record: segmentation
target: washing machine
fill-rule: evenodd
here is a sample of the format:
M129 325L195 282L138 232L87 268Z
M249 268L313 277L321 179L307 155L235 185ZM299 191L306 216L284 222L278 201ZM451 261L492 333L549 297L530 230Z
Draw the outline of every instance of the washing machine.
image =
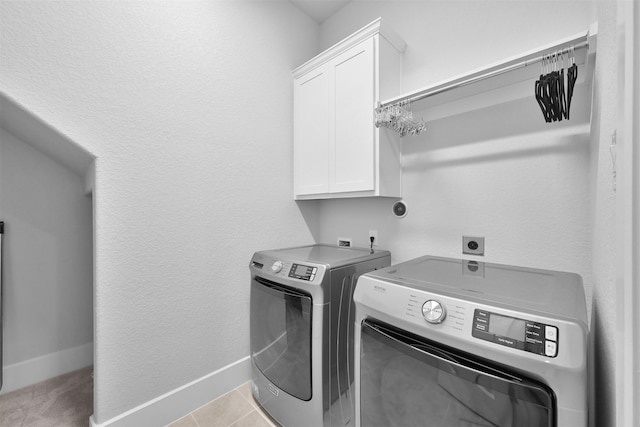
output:
M352 387L354 379L353 339L355 311L352 298L357 278L363 273L390 266L390 255L389 251L315 244L306 246L256 252L250 263L251 285L250 308L250 338L252 371L252 392L255 399L272 418L284 427L354 426L354 397Z
M425 256L360 276L354 295L356 310L355 339L356 426L447 426L586 427L588 419L587 358L588 332L585 296L581 278L578 274L431 256Z

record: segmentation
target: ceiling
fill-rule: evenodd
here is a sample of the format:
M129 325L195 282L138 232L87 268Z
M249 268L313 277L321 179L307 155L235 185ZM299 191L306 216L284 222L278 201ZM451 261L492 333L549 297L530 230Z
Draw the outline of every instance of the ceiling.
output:
M319 24L320 24L350 2L352 0L288 0L313 19Z

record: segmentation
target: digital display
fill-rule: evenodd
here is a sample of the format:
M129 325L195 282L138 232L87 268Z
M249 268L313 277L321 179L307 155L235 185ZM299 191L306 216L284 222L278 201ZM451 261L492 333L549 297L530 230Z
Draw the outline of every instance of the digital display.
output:
M293 263L291 267L288 277L290 277L301 280L309 281L313 281L316 277L317 267L314 267L303 265Z
M559 327L531 320L526 320L495 314L483 309L475 309L472 331L473 337L508 347L548 357L557 357L559 349Z
M526 325L524 320L501 316L491 313L489 321L489 333L509 338L520 341L525 341L525 335Z
M307 274L307 271L308 267L306 266L300 265L296 265L296 268L294 274L296 275L303 276Z

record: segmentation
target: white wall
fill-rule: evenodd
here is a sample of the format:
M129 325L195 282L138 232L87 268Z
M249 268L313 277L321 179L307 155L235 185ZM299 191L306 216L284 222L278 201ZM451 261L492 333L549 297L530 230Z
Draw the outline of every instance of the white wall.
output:
M3 393L92 363L93 319L92 201L85 196L82 178L0 127L0 217L6 224L4 238L4 261L3 324L4 328ZM60 363L62 358L73 359L74 363Z
M573 100L571 122L545 124L534 97L526 99L430 122L426 134L403 138L404 168L403 192L409 215L400 220L391 215L392 200L330 200L320 202L320 241L333 242L339 237L354 237L354 245L367 245L368 229L378 229L380 247L391 250L394 263L427 254L460 257L462 234L486 236L486 254L482 260L576 272L583 276L590 312L593 298L592 327L596 366L594 406L597 426L615 426L615 406L613 358L616 314L613 262L615 255L612 178L608 147L615 124L616 37L615 2L464 1L446 2L357 2L352 2L321 25L321 44L324 49L380 15L407 41L403 73L403 91L411 91L586 30L592 22L600 21L594 99L594 116L590 127L589 92L584 90Z
M617 86L618 93L617 166L616 218L618 249L621 256L617 257L616 298L616 318L617 328L615 357L617 374L616 391L616 420L619 425L640 425L640 406L636 404L640 399L640 313L637 309L640 304L640 266L637 261L640 257L640 123L637 119L640 110L640 2L620 1L617 3L618 45L618 66L620 71Z
M571 121L546 124L534 98L532 81L531 97L430 122L424 134L403 138L403 198L408 206L408 217L399 220L391 215L392 200L337 200L322 202L320 206L320 238L334 242L336 235L353 237L358 245L366 245L369 228L379 228L379 245L392 250L394 263L429 253L451 256L460 256L462 234L486 236L486 252L483 260L574 271L584 275L588 291L591 285L590 258L589 176L590 171L589 108L590 93L584 90L573 97ZM403 73L403 86L407 92L589 29L590 8L579 8L559 1L551 20L543 18L548 13L535 2L485 2L403 2L401 8L391 2L353 2L321 26L325 45L380 15L407 41Z
M95 192L96 249L95 348L95 423L101 424L129 410L249 355L249 294L248 263L255 250L313 242L317 221L315 205L299 207L292 199L292 88L290 71L317 53L318 26L288 2L203 1L175 2L57 2L2 2L0 69L2 90L97 156ZM305 218L300 210L311 210Z
M622 312L618 310L617 292L615 280L617 259L623 255L616 250L621 247L616 241L616 184L613 174L613 165L610 149L613 134L618 123L618 78L617 39L618 35L617 12L617 2L612 1L595 2L595 11L600 29L598 58L597 62L592 126L591 163L591 211L593 228L592 241L592 266L594 282L592 322L591 326L594 372L594 391L593 396L594 426L610 426L623 425L617 422L616 411L615 374L617 325L624 317Z

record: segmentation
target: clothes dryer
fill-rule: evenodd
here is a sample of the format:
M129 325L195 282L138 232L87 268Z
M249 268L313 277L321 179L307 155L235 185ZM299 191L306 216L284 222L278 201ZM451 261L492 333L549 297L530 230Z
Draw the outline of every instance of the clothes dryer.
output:
M355 355L356 383L356 425L364 427L377 426L487 426L587 427L587 356L588 334L585 297L581 278L576 274L430 256L426 256L363 275L359 278L354 296L356 308L356 351Z
M390 265L390 253L385 251L315 244L307 246L256 252L250 263L251 281L250 325L251 347L251 359L253 372L252 391L254 398L273 419L284 427L354 426L354 414L352 386L354 378L353 341L354 310L352 297L357 279L361 274Z

